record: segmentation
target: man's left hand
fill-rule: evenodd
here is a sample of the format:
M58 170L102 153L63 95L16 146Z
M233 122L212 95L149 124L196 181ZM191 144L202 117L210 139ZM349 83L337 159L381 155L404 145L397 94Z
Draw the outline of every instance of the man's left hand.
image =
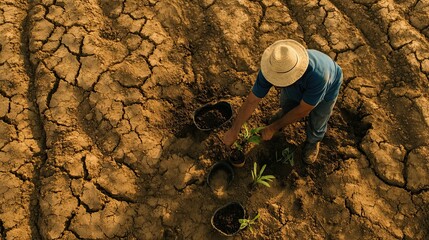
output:
M270 140L276 132L276 130L271 126L273 125L270 125L266 127L261 130L261 135L263 140L266 141Z

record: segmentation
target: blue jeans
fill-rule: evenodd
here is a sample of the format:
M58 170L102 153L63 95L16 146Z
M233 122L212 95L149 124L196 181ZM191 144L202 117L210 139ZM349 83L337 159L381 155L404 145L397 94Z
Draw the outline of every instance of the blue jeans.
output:
M337 99L336 97L334 100L328 101L323 100L317 104L315 108L310 112L306 128L307 142L312 143L320 142L323 138L327 130L327 124L332 112ZM282 88L280 99L280 104L282 108L283 114L287 113L294 108L300 104L294 100L288 99Z

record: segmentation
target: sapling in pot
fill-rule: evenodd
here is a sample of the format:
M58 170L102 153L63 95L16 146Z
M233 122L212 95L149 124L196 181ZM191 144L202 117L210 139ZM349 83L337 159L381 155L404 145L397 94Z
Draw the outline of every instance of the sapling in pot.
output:
M239 138L234 144L234 146L238 149L242 151L244 151L246 147L249 143L259 144L262 140L261 136L259 135L260 131L265 127L261 127L249 129L248 125L245 123L243 126L243 130L245 131L240 132L239 137Z
M259 144L262 140L261 135L260 137L259 133L263 128L264 127L252 128L254 129L249 129L246 123L243 126L243 130L244 131L240 132L239 138L234 144L234 149L232 150L230 159L233 166L237 167L241 167L243 166L245 162L245 158L244 153L246 148L249 143Z
M231 152L230 156L230 160L231 164L235 167L240 167L244 166L245 162L245 157L244 152L238 149L233 149Z

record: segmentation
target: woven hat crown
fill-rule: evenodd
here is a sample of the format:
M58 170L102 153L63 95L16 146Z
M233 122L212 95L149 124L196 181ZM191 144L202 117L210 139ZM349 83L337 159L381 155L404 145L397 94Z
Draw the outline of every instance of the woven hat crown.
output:
M270 62L272 70L273 70L279 73L284 73L288 72L295 67L298 61L298 57L296 52L293 48L289 46L280 45L275 47L270 57Z
M291 39L287 39L283 40L278 40L265 49L261 59L261 71L265 78L273 85L279 87L285 87L292 84L303 76L309 64L309 56L305 47L296 41Z

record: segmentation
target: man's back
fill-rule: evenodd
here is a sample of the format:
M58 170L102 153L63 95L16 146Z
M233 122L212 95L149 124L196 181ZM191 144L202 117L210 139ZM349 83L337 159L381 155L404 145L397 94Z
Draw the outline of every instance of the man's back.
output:
M342 75L341 69L328 55L316 50L308 49L309 61L309 65L304 75L293 84L285 88L286 94L292 99L299 102L302 99L307 103L314 106L323 99L327 101L333 100L337 97L341 83Z

